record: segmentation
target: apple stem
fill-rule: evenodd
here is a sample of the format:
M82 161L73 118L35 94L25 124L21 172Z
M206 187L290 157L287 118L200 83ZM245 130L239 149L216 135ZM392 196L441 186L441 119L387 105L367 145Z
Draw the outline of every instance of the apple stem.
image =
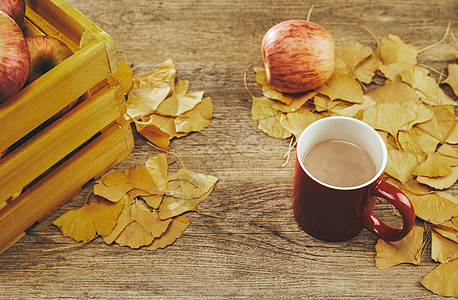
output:
M314 6L314 5L313 3L309 10L307 17L307 19L305 20L310 21L311 16Z

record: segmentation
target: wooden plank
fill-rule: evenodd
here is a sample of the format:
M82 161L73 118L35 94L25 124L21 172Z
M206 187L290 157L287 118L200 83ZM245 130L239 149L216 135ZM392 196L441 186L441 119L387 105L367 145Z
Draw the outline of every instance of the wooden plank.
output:
M0 203L6 201L10 196L19 191L33 180L100 131L111 123L125 112L125 105L123 99L119 97L119 86L114 87L107 85L91 97L86 100L71 111L43 130L9 155L0 161Z
M76 194L86 182L104 172L117 163L130 153L133 149L130 141L132 138L131 134L118 124L115 123L101 135L70 158L64 162L53 171L38 182L7 206L0 211L0 249L5 250L5 246L10 246L15 241L20 234L33 224L47 216L66 201Z

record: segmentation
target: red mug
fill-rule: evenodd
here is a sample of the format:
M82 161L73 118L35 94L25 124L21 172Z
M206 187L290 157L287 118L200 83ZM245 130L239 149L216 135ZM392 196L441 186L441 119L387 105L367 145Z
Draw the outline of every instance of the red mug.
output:
M333 117L327 117L314 122L303 131L298 141L297 146L293 191L292 207L295 218L299 225L309 234L317 238L328 241L340 241L347 240L355 236L364 228L386 241L396 241L401 239L409 233L415 223L415 214L413 206L407 197L397 188L382 180L382 176L387 162L387 151L384 141L374 129L365 123L353 118L337 116ZM357 186L343 187L333 186L317 179L305 168L303 160L309 149L320 142L333 139L349 141L365 149L370 155L376 167L377 173L371 180ZM396 207L402 216L403 224L402 228L392 228L381 221L374 215L373 210L377 197L384 198Z

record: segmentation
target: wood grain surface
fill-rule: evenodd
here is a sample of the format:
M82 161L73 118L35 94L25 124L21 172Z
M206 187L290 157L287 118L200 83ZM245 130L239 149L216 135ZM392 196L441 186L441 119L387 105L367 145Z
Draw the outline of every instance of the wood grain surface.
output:
M201 212L222 217L218 218L192 213L186 215L191 218L190 226L176 243L162 250L154 251L134 250L116 245L106 245L100 238L80 246L62 234L51 222L67 211L81 207L93 185L93 181L86 184L80 193L42 222L31 227L24 238L0 255L0 299L74 298L79 299L298 299L306 298L331 299L433 299L438 297L421 286L419 281L438 265L430 259L430 247L426 252L419 266L403 264L384 270L378 270L374 264L376 238L366 230L351 240L337 243L320 241L303 232L294 221L291 205L293 161L282 167L290 141L270 137L257 129L257 123L251 120L251 99L244 87L243 74L248 65L262 66L260 45L263 35L273 25L286 19L305 19L311 6L315 4L311 20L319 23L329 30L338 46L356 40L375 49L375 40L361 26L368 28L380 39L389 33L398 35L406 42L421 49L442 39L449 21L453 22L451 28L457 35L458 0L385 1L350 0L299 1L283 0L176 0L172 1L120 0L72 0L68 1L113 37L119 58L131 63L136 74L152 70L168 58L172 58L176 65L178 79L188 79L192 91L202 90L214 100L214 118L205 130L172 141L170 150L181 158L188 169L220 178L213 192L199 207ZM455 60L456 49L453 39L449 38L439 46L420 54L419 61L439 71ZM150 146L143 137L135 133L135 151L114 168L120 170L145 162L147 158L160 152ZM376 215L391 224L399 224L399 217L394 215L389 204L376 204ZM259 96L260 90L251 74L248 78L248 88ZM177 171L179 164L172 164L170 168Z

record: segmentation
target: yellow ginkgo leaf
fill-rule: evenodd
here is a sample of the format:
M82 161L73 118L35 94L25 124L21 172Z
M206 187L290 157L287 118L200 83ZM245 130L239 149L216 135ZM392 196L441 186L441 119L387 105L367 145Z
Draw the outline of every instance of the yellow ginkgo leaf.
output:
M331 112L336 115L351 117L356 117L359 113L363 112L370 107L375 105L376 103L369 97L365 95L363 97L363 103L359 104L354 104L350 106L346 107L341 107L335 106L331 108Z
M131 183L127 181L128 182L121 182L118 184L113 184L108 186L104 183L103 176L101 179L95 182L94 187L94 194L102 197L112 202L117 202L121 200L133 187Z
M416 265L420 264L423 245L423 236L424 228L420 226L414 226L407 236L400 241L392 242L387 242L381 239L379 239L375 247L376 251L375 264L378 269L384 269L403 263L410 263Z
M129 180L132 185L134 189L139 190L144 195L154 195L160 192L158 188L155 180L153 176L149 171L149 169L144 165L137 165L124 170L124 173Z
M172 197L187 199L198 198L208 192L208 190L214 186L218 180L215 176L196 173L189 170L183 166L179 171L173 174L168 177L168 189Z
M332 109L332 100L328 97L324 95L317 94L313 99L314 107L315 105L315 110L320 113L323 112L328 111Z
M316 90L320 94L328 96L330 100L334 100L338 99L353 103L363 103L363 92L360 84L353 76L348 74L344 74L334 73L328 81Z
M176 132L183 133L188 133L194 131L200 131L209 125L212 118L213 110L213 104L211 98L206 97L191 110L180 115L174 119L175 127Z
M135 121L137 131L152 143L162 149L168 149L170 143L170 139L174 137L162 130L160 126L162 126L165 131L169 129L173 131L175 127L174 128L174 123L172 119L167 119L165 123L158 124L154 124L155 119L151 118L146 120L146 122L139 121Z
M454 260L444 264L441 264L423 278L420 282L424 287L432 292L441 296L445 296L458 297L458 284L456 284L458 281L458 259Z
M456 243L458 243L458 228L452 223L452 219L458 219L458 217L456 217L441 224L433 225L432 228L438 233L442 236Z
M64 236L68 236L78 242L81 241L86 242L91 240L97 236L97 234L104 236L109 235L115 226L118 217L124 205L124 201L120 201L116 203L111 202L99 197L95 197L90 203L74 211L69 211L54 221L53 224L60 228Z
M371 55L356 66L354 70L354 75L356 79L366 84L370 84L375 75L377 70L383 65L382 61L376 56L375 55Z
M419 92L420 98L426 103L432 105L457 105L454 101L444 94L444 93L435 80L435 79L429 76L416 66L412 67L412 68L404 70L400 74L402 81L407 83Z
M150 207L157 210L162 202L163 198L164 195L162 194L158 194L160 195L142 196L141 195L141 199Z
M384 85L376 88L366 94L368 96L372 98L376 103L395 102L399 103L411 101L417 101L419 97L415 92L415 90L406 83L398 82L388 82Z
M400 131L398 134L398 141L400 149L413 152L418 156L420 161L426 159L427 154L431 154L435 152L439 141L421 129L417 127L413 127L410 131Z
M113 76L117 79L118 79L121 84L122 90L125 96L130 91L133 85L133 71L129 65L126 61L119 61L118 66L118 70L113 73Z
M209 194L214 190L212 186L208 191L201 196L197 198L179 198L171 196L165 196L159 208L159 216L163 221L170 218L175 217L189 211L196 211L198 204L207 198Z
M289 132L291 133L298 139L303 130L309 125L315 121L321 118L321 116L307 109L303 109L293 112L287 113L285 118L280 121L281 126Z
M341 58L345 65L348 73L353 74L357 65L372 54L372 50L370 47L363 45L356 41L351 42L335 48L335 56Z
M443 82L449 84L452 89L453 90L455 95L458 96L458 64L449 64L448 67L448 76Z
M264 96L260 97L254 97L253 100L252 108L252 112L251 116L254 121L258 121L272 117L277 116L278 112L273 106L271 100Z
M258 125L258 129L264 132L270 136L278 138L287 138L291 136L292 134L287 130L283 127L281 126L281 122L285 116L285 115L279 112L277 112L274 116L260 120L259 121Z
M171 88L167 85L159 87L145 88L133 89L129 94L127 102L127 113L134 121L142 117L150 114L154 112L161 103L169 96L171 92Z
M436 191L429 194L423 195L417 195L404 190L404 192L408 197L414 207L415 212L416 216L428 222L435 224L441 224L454 217L458 215L458 201L455 196L449 193L445 192Z
M193 92L182 94L175 93L161 102L155 111L155 113L165 116L171 116L175 117L180 115L193 109L196 105L202 101L203 96L204 92L202 90L197 92Z
M442 236L433 229L431 232L432 241L431 248L431 258L437 262L446 263L450 261L458 258L458 243L457 243Z
M382 76L386 78L388 82L402 82L401 79L400 75L404 70L412 68L414 65L404 62L397 62L399 63L384 64L379 67L379 71L380 71Z
M172 91L174 88L174 84L176 76L176 71L174 62L170 59L168 59L160 65L154 70L150 72L145 73L132 76L134 82L133 87L134 89L141 88L146 88L168 86Z
M101 181L104 185L108 187L112 187L118 185L129 183L130 185L129 179L125 176L124 172L123 172L115 170L102 175L101 180Z
M307 102L313 99L313 98L316 94L316 92L312 91L300 94L294 94L293 99L289 105L287 105L284 103L273 99L269 99L270 101L270 105L275 111L279 111L285 113L293 112L298 110L305 106ZM310 105L309 103L310 107L312 107L311 103Z
M393 185L399 189L403 191L405 191L418 195L426 195L431 193L430 189L426 186L421 184L417 181L414 179L412 179L402 184L401 182L391 177L386 179L387 182Z
M381 103L370 107L364 111L363 117L363 121L375 128L375 129L387 131L389 133L396 139L399 130L409 130L412 123L417 118L417 114L408 107L398 103Z
M413 171L413 175L416 175L428 177L433 177L446 176L452 173L452 168L447 158L437 153L431 153L433 154L428 154L427 159L418 165Z
M385 172L391 176L395 178L404 183L410 180L413 176L412 172L418 164L417 157L415 154L409 151L392 149L388 149L388 159L386 168Z
M141 200L134 200L131 204L126 203L115 227L110 235L104 238L104 241L109 244L115 241L120 245L124 246L128 246L135 249L147 245L151 244L151 243L155 237L159 237L167 228L171 220L161 220L156 211L151 212L146 204Z
M403 62L412 65L417 65L417 56L418 52L416 48L403 42L399 36L391 34L389 34L388 37L382 38L379 48L380 52L380 56L384 64L399 63Z
M427 185L436 189L441 190L447 189L453 186L458 179L458 166L453 166L455 167L451 167L452 169L451 173L445 176L431 177L423 176L419 176L417 177L417 181L423 184Z
M150 157L145 163L145 165L148 169L149 173L153 176L155 182L161 194L162 193L166 193L168 190L167 181L168 183L168 165L166 156L164 153L160 153L155 156Z
M156 250L159 248L164 248L169 245L173 244L183 233L190 224L190 219L186 217L182 216L178 216L173 218L170 224L165 232L159 237L154 239L151 244L142 248L148 250Z

